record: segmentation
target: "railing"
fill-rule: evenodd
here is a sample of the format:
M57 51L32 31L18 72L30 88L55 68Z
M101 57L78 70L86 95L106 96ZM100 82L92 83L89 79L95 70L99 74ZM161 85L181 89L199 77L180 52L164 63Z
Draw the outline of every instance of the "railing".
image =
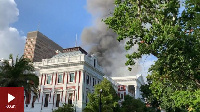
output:
M42 64L42 62L34 62L34 66L41 66Z
M35 61L34 66L39 67L37 66L51 65L56 64L67 63L71 63L84 61L88 63L89 65L94 66L94 59L90 57L86 56L83 54L81 55L74 56L72 57L58 58L44 59L42 59L42 62L36 62ZM103 71L102 67L100 66L96 63L95 66L95 68L99 70L99 71Z

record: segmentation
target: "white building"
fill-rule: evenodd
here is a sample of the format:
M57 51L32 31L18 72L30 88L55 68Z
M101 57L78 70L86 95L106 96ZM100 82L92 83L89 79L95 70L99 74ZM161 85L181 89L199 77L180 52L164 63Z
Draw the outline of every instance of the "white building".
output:
M115 86L117 86L118 95L121 99L121 101L124 101L124 96L128 94L129 95L137 99L138 98L142 98L140 90L141 85L145 85L144 84L143 76L141 75L135 75L137 76L132 76L116 77L111 77L111 79L115 82Z
M82 110L86 105L87 101L88 103L87 94L89 92L93 92L94 90L94 85L98 84L102 80L104 75L102 71L102 68L98 65L97 60L95 56L89 56L85 50L84 50L80 47L73 47L75 48L71 48L65 49L64 48L63 53L59 53L50 59L43 59L42 62L35 62L34 65L37 71L36 75L37 74L39 78L39 95L37 99L33 94L30 94L30 98L26 98L25 103L25 107L24 105L25 112L50 112L55 109L59 108L64 103L74 104L77 112L82 112Z

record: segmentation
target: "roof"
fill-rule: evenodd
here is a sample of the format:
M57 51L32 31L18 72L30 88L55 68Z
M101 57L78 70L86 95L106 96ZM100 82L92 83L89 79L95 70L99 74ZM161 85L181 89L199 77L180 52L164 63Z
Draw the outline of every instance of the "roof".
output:
M87 55L88 54L85 50L80 47L72 47L74 48L69 48L63 49L64 54L66 52L67 52L80 51L85 54Z
M61 52L52 57L53 58L59 58L66 57L70 57L78 55L83 54L87 55L87 52L83 49L80 47L75 47L71 48L63 49L63 52L65 53L61 53Z
M82 54L84 54L80 51L74 51L72 52L60 53L52 57L53 58L59 58L66 57L70 57Z

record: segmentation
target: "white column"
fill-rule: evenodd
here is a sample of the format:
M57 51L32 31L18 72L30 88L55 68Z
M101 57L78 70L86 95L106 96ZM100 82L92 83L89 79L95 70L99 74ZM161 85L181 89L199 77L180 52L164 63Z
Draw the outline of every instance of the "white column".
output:
M138 84L134 85L135 89L135 98L137 98L137 85Z
M65 103L66 92L67 82L67 78L68 72L64 72L65 74L65 76L63 80L64 80L63 89L63 97L62 102Z

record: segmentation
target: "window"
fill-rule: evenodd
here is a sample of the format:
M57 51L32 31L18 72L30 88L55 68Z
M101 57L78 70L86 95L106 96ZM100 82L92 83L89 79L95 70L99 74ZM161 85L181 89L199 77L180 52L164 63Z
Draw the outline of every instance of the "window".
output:
M60 94L57 94L56 105L56 107L59 107L60 99Z
M72 104L72 97L73 93L69 93L68 104Z
M89 75L87 75L87 80L86 78L87 82L87 85L89 85Z
M123 99L123 94L121 94L121 99Z
M93 77L93 87L95 84L95 79Z
M85 72L84 74L84 84L85 82Z
M70 73L70 82L73 82L74 80L74 73Z
M58 83L62 83L63 79L62 78L63 74L61 72L58 76Z
M122 86L120 86L120 90L124 90L124 87Z
M51 75L47 75L47 84L50 84L51 82Z
M91 76L90 78L90 83L89 81L90 85L92 84L91 81Z
M135 97L135 86L133 85L128 85L128 92L132 93Z
M83 96L83 102L84 100L84 92L82 96Z
M48 107L48 104L49 94L46 94L45 98L44 107Z
M96 59L94 59L94 68L96 65Z

